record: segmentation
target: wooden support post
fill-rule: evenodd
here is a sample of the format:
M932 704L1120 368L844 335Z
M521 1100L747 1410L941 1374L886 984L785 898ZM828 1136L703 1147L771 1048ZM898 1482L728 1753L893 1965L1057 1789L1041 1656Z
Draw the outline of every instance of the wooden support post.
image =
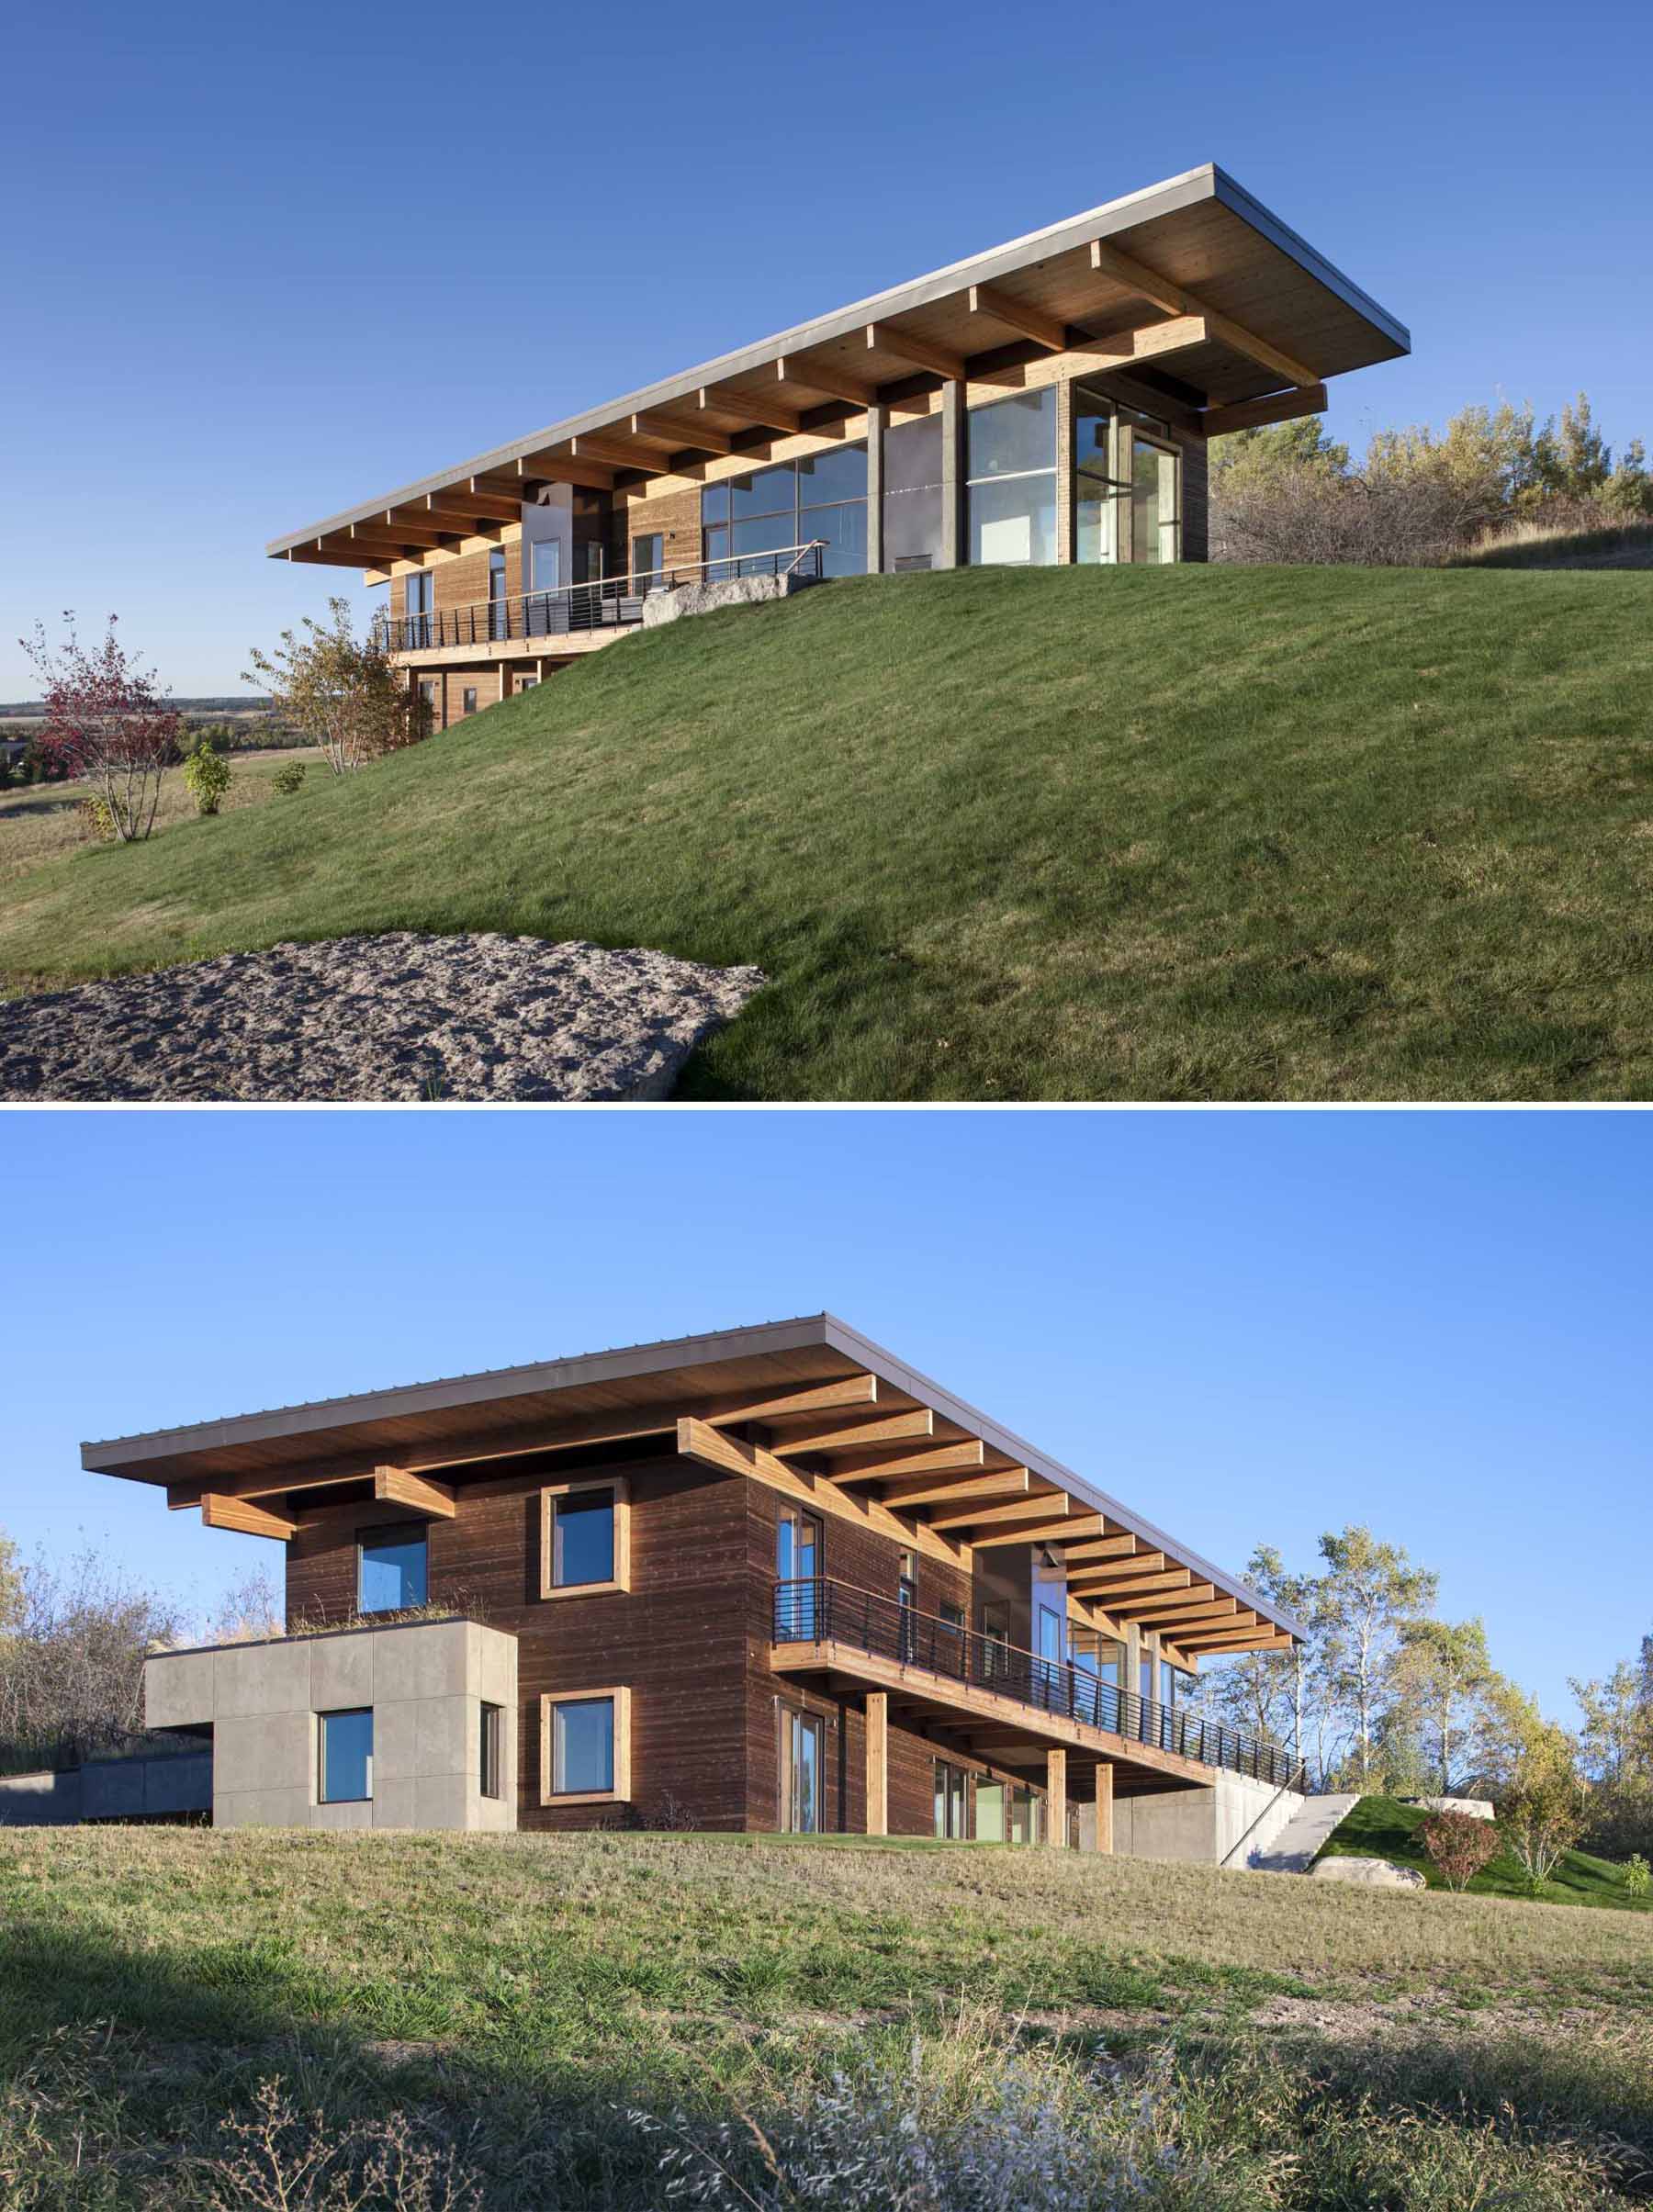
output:
M1067 1847L1067 1754L1065 1749L1051 1747L1047 1754L1047 1774L1046 1841L1054 1847Z
M942 448L941 467L942 493L941 539L939 567L949 570L962 565L965 547L966 420L965 387L960 380L943 382L941 414Z
M1113 1788L1114 1769L1111 1762L1099 1761L1096 1769L1096 1852L1112 1855L1114 1847L1113 1819L1114 1792Z
M866 1786L866 1833L871 1836L885 1836L888 1832L888 1697L886 1692L869 1692L866 1697L865 1729Z
M883 506L884 466L884 441L889 410L880 404L867 410L867 490L866 511L867 537L867 573L881 574L883 567Z

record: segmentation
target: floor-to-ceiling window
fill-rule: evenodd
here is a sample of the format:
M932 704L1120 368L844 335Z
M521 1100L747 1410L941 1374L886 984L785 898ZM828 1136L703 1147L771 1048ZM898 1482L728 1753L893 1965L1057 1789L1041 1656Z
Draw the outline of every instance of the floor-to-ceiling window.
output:
M1130 450L1131 559L1134 563L1170 564L1180 558L1180 463L1176 450L1134 427L1130 430Z
M1120 515L1130 488L1117 473L1114 410L1106 396L1076 382L1072 390L1074 486L1074 559L1079 565L1111 564L1118 560Z
M407 649L427 648L433 644L433 574L428 570L409 573L404 580L405 641Z
M884 435L883 522L884 567L891 572L930 568L939 565L942 537L942 423L939 413L891 424Z
M789 1707L781 1708L781 1828L787 1833L817 1833L822 1827L820 1793L824 1765L824 1722Z
M1047 566L1056 558L1056 440L1058 397L1054 385L1017 395L970 410L967 420L968 557L972 565Z
M935 1834L939 1839L964 1840L968 1836L966 1777L962 1768L949 1761L939 1759L933 1762Z
M864 444L831 448L795 463L782 463L705 486L702 494L703 556L715 577L717 565L728 561L727 574L737 574L739 558L822 541L822 574L836 576L865 573L867 554L867 456Z
M816 1515L790 1506L782 1506L777 1525L777 1580L782 1587L781 1604L782 1616L776 1632L795 1640L810 1640L816 1634L821 1560L821 1522Z

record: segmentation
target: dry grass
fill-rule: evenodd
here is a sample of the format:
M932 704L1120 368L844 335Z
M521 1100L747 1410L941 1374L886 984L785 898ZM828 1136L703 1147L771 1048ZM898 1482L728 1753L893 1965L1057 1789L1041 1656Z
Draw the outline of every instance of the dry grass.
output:
M199 2206L478 2207L480 2212L657 2212L665 2202L946 2212L1141 2206L1154 2211L1576 2212L1637 2202L1653 2181L1653 1928L1640 1917L984 1847L835 1848L741 1837L337 1836L141 1829L0 1833L0 2212L180 2212Z
M90 786L79 782L44 784L0 791L0 885L21 879L46 862L88 843L77 813L78 803L88 794ZM288 760L302 760L310 778L321 773L320 750L310 747L231 756L231 782L220 803L225 814L271 799L270 780ZM195 818L197 810L178 768L164 772L153 834L159 836L174 824Z
M1615 525L1595 525L1574 519L1566 522L1537 519L1516 520L1486 533L1455 559L1455 565L1501 567L1552 568L1653 568L1653 519Z

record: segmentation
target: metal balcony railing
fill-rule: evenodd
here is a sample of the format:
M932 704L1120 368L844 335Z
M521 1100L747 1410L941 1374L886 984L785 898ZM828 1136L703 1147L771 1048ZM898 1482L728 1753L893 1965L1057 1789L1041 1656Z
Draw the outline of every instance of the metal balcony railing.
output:
M1194 1761L1255 1779L1277 1788L1291 1786L1294 1769L1288 1751L1245 1731L1188 1714L1108 1682L1080 1660L1050 1659L909 1607L889 1597L823 1578L780 1581L774 1592L773 1634L775 1643L835 1643L997 1694Z
M376 618L376 632L388 651L396 654L514 642L534 643L567 635L641 623L645 598L685 583L791 575L810 581L821 580L824 540L789 547L605 578L548 590L468 603L460 607Z

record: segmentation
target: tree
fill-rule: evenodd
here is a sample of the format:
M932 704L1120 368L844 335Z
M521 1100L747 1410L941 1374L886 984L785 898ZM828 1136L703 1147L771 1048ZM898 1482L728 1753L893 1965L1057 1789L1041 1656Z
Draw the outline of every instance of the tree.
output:
M20 1600L0 1677L0 1740L11 1753L70 1761L115 1746L142 1727L142 1661L152 1644L176 1641L184 1622L178 1609L107 1562L95 1546L88 1544L59 1567L37 1556L20 1571Z
M1523 1869L1528 1889L1535 1895L1583 1831L1584 1798L1569 1744L1560 1729L1551 1727L1524 1760L1513 1784L1498 1805L1497 1825L1503 1843Z
M56 652L50 646L43 624L37 624L33 638L19 641L43 683L45 725L38 743L49 772L55 762L59 773L92 781L106 803L116 836L121 842L147 838L152 828L164 769L176 758L179 715L156 691L154 677L127 653L117 636L117 617L110 615L102 646L89 651L79 643L73 612L65 612L66 641Z
M335 597L329 601L331 622L325 625L305 616L300 634L285 630L273 655L250 651L251 670L242 680L267 690L276 713L321 750L332 772L340 776L388 753L416 742L428 733L429 713L417 691L410 691L394 666L381 636L374 633L360 641L354 635L348 601Z
M1494 1671L1487 1645L1484 1624L1479 1618L1455 1624L1423 1617L1401 1624L1396 1682L1402 1694L1414 1707L1441 1794L1454 1794L1455 1755L1461 1755L1473 1736L1479 1701L1492 1681Z
M1439 1578L1432 1571L1413 1566L1404 1547L1380 1543L1366 1526L1349 1525L1340 1533L1322 1534L1319 1547L1326 1570L1320 1585L1325 1617L1329 1671L1335 1692L1350 1712L1356 1776L1363 1792L1371 1785L1374 1736L1378 1715L1392 1701L1402 1624L1428 1611L1434 1605Z

